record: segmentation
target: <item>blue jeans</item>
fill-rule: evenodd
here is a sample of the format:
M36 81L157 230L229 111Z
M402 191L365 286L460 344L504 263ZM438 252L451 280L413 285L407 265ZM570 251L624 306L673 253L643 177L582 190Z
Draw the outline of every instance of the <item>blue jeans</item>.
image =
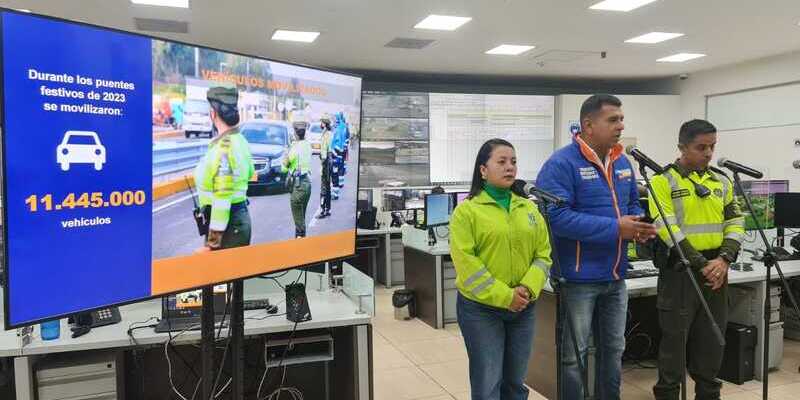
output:
M563 333L561 338L562 352L562 400L583 400L583 387L580 370L575 353L575 348L565 318L569 318L574 331L578 347L585 368L587 364L587 351L590 341L590 337L594 337L595 355L595 363L594 398L600 400L609 400L620 399L621 369L622 357L625 347L625 332L628 296L624 279L616 282L590 283L567 283L562 285L562 309Z
M535 303L531 303L525 310L517 313L483 305L465 298L459 292L457 302L458 323L465 342L469 359L469 369L472 400L524 400L528 398L528 390L524 384L529 358L533 345L535 314Z

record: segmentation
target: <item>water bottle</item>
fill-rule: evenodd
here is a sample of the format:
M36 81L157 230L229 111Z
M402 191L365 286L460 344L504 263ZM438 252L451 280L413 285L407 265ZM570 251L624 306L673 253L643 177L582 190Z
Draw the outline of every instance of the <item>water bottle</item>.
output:
M51 340L58 339L60 335L60 318L55 320L47 321L40 324L41 338L44 340Z

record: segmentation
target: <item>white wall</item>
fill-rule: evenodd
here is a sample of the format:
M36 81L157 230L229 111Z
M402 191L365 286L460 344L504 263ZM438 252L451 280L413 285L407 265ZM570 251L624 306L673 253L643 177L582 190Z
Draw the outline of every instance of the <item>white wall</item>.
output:
M681 121L680 95L620 95L623 106L625 129L623 133L623 144L634 143L652 158L661 164L671 163L677 156L677 136ZM583 102L589 95L562 95L557 98L556 148L562 147L572 141L569 129L570 121L578 121L580 109Z
M688 79L680 82L681 121L693 118L705 118L705 96L766 86L800 81L800 52L797 52L710 70L690 75ZM800 126L784 126L786 127L763 128L724 132L718 135L717 157L725 157L763 169L769 179L790 179L792 191L800 191L800 170L793 169L791 165L794 160L800 159L800 148L794 145L795 139L800 139ZM800 103L796 106L800 113Z

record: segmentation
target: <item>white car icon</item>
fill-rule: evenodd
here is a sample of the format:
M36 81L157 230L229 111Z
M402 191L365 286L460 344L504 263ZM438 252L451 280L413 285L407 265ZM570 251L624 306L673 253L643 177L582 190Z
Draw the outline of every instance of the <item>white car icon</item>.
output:
M102 170L103 165L106 161L106 149L101 143L97 133L89 131L67 131L64 136L60 145L58 145L56 151L57 161L63 171L68 171L72 163L89 163L94 164L95 170Z

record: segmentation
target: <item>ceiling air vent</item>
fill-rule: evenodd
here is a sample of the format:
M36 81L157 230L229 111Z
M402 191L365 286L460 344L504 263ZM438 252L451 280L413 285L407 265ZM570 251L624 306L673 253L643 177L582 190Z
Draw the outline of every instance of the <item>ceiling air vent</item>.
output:
M391 48L414 49L422 49L432 44L435 40L420 39L408 38L396 38L386 44L385 47Z
M604 52L596 51L556 50L549 50L531 57L538 64L579 64L599 60Z
M188 22L180 21L156 19L142 18L134 18L136 28L141 31L163 32L176 33L188 33L188 29L189 25Z

